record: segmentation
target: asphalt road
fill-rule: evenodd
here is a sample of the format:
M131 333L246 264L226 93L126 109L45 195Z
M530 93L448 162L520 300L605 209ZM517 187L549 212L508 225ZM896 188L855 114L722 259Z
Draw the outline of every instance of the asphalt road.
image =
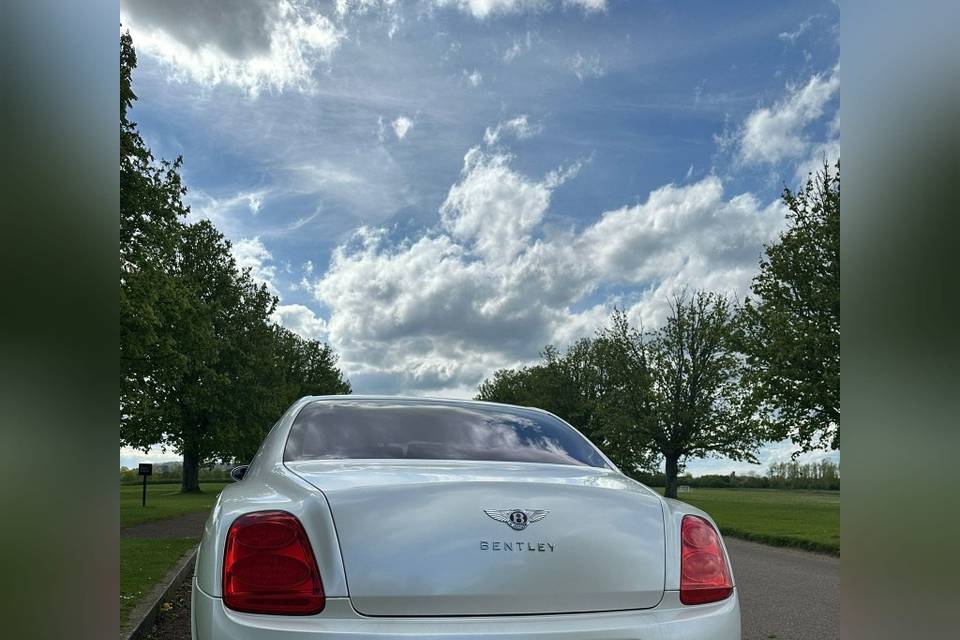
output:
M740 596L742 630L744 640L832 640L840 637L840 559L835 557L796 550L773 547L731 538L725 538Z

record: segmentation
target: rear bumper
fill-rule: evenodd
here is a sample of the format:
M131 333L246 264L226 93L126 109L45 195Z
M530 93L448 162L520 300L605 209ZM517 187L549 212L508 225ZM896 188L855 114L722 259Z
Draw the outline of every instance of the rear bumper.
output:
M286 617L238 613L225 608L221 599L205 594L194 581L192 598L193 640L305 640L327 638L349 638L353 640L409 640L414 637L434 640L530 640L534 638L560 638L570 640L740 640L740 616L737 592L722 602L696 606L681 606L677 592L667 592L659 605L653 609L604 613L486 617L406 618L365 617L355 612L347 598L328 598L324 611L316 616Z

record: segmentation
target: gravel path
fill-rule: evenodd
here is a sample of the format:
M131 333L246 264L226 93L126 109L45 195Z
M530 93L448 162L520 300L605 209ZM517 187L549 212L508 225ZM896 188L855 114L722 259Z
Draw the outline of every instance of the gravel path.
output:
M203 511L186 514L172 518L142 523L120 529L120 538L160 538L201 537L209 511Z

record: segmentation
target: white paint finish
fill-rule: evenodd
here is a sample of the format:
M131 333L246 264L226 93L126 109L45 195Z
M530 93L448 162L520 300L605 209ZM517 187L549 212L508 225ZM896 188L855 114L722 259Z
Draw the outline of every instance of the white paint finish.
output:
M339 536L351 599L358 612L369 615L469 615L561 613L650 608L661 600L664 584L664 542L662 505L658 497L612 470L551 464L372 460L286 463L288 467L321 489L330 503ZM519 532L485 515L484 509L549 509L547 517ZM490 541L490 548L482 549L481 541Z
M193 602L195 629L194 640L299 640L348 637L352 640L409 640L413 638L432 640L688 640L740 640L740 614L737 594L719 603L694 606L681 605L677 592L666 592L660 604L654 609L615 612L528 616L454 617L392 617L370 618L358 614L347 599L328 600L325 610L314 616L267 616L237 613L226 609L219 598L212 597L195 588Z
M198 555L194 586L196 638L305 638L311 634L356 634L357 638L425 637L446 638L525 638L561 635L565 638L739 638L739 608L736 595L720 603L690 607L679 605L679 523L685 513L705 514L689 505L664 499L615 470L551 464L449 461L314 461L283 464L285 439L300 408L312 401L337 401L331 398L305 398L292 405L267 436L243 480L224 489L210 515ZM304 523L318 562L329 603L317 616L297 617L240 614L224 609L220 600L223 546L230 524L243 513L272 509L288 510ZM554 553L530 552L515 556L480 553L480 540L526 540L531 536L556 545ZM518 532L484 515L483 509L515 508L550 509L549 517ZM461 612L473 617L437 617ZM569 613L593 609L607 613ZM571 544L576 551L561 557ZM357 611L379 614L368 618ZM513 616L517 611L536 615Z

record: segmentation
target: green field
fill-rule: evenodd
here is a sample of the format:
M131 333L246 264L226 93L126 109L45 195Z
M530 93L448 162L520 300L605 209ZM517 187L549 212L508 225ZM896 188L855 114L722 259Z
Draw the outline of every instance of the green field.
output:
M133 608L175 564L182 556L198 542L198 538L168 538L164 539L120 539L120 614L121 624L125 621Z
M142 485L120 485L120 526L123 527L144 522L164 519L192 512L210 510L218 494L227 483L219 482L217 483L201 483L202 494L181 494L179 484L148 484L146 507L141 507Z
M199 530L196 537L180 537L149 539L120 537L120 615L121 623L125 622L133 608L173 567L180 558L199 541ZM142 485L120 485L120 528L136 524L176 517L187 513L208 511L212 506L219 492L227 483L201 483L202 494L180 494L180 484L148 484L147 507L141 507Z
M840 491L796 491L769 489L694 489L677 495L679 499L705 511L713 517L724 534L774 545L797 547L840 555Z

